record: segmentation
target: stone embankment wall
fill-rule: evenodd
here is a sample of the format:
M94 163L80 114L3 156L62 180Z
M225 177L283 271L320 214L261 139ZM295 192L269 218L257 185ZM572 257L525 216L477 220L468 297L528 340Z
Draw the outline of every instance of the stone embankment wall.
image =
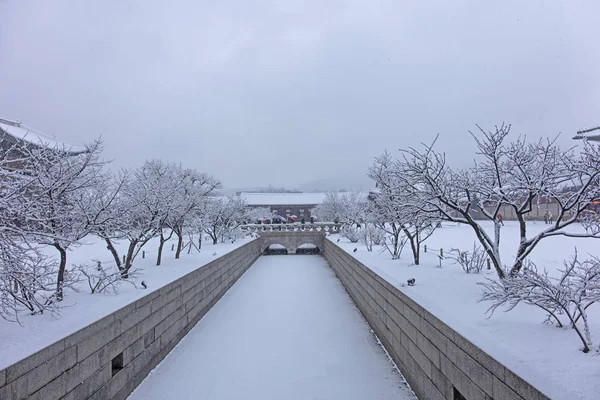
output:
M0 400L38 399L49 400L56 399L125 399L146 376L194 326L253 263L260 255L259 240L254 240L121 309L13 365L0 371Z
M469 400L547 400L546 396L437 318L392 285L326 238L324 242L324 256L409 383L419 399L443 399L452 400L465 398Z

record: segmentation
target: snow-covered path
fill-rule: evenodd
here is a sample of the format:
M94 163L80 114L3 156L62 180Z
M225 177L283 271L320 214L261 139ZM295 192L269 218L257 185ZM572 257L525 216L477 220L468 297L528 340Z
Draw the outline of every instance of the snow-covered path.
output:
M131 395L130 399L326 399L412 399L412 396L372 335L368 326L323 258L310 255L290 256L262 256Z

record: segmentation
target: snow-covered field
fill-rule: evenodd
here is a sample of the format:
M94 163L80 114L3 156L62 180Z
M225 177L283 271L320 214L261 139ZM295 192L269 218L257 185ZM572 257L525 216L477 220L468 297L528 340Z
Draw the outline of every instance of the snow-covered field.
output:
M158 241L157 237L144 246L146 256L143 260L141 251L134 263L134 268L140 275L135 279L137 287L127 283L121 284L119 294L107 293L91 294L86 282L80 285L81 292L66 290L64 303L60 315L54 316L49 314L39 315L20 315L20 324L0 319L0 370L30 355L122 307L167 284L248 242L250 238L230 243L213 245L204 241L200 254L194 249L187 255L187 248L183 251L179 260L174 259L174 254L171 250L174 240L165 244L161 266L156 266ZM113 262L105 243L93 237L86 238L87 244L68 252L68 265L89 263L94 259L99 259L105 266ZM126 243L120 243L117 248L121 255L126 249ZM143 280L149 287L144 290L139 284Z
M459 264L454 265L446 258L439 269L438 249L443 248L446 253L452 248L471 251L475 237L470 227L446 224L427 241L428 253L422 254L420 266L411 265L412 257L409 246L405 247L401 260L392 260L389 253L380 253L376 245L371 253L363 245L350 243L346 238L340 238L338 245L383 277L471 341L554 399L598 399L600 391L600 354L593 352L585 354L581 351L581 342L572 328L559 328L543 323L546 313L531 306L520 305L508 314L498 310L489 320L485 314L489 304L476 302L482 290L476 283L489 278L496 279L495 271L484 271L480 274L465 274ZM542 240L531 257L540 270L546 267L554 276L564 260L570 258L576 245L581 259L588 255L600 255L599 240L556 237ZM508 221L502 229L501 255L504 263L510 263L518 244L518 228L516 223ZM594 305L588 310L596 348L600 340L600 305ZM543 222L530 222L528 228L533 234L544 229ZM416 286L400 287L409 278L416 278ZM338 235L331 235L330 239L337 243ZM491 224L485 228L492 230Z
M297 255L293 256L263 256L255 263L131 395L129 399L199 399L393 399L397 400L414 398L374 337L365 321L323 258Z

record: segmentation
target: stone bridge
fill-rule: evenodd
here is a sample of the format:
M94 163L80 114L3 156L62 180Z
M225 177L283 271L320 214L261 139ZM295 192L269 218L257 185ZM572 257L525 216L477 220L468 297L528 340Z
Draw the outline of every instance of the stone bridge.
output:
M284 246L288 253L289 254L295 254L297 249L304 244L314 244L318 249L323 249L325 232L317 231L264 231L258 233L260 237L260 250L262 254L270 245L278 244L279 245Z
M329 233L338 233L341 225L333 223L317 223L315 224L256 224L244 225L242 229L257 233L260 238L260 250L262 254L270 245L276 244L283 246L287 250L288 254L295 254L297 249L302 245L307 244L314 244L318 249L323 249L323 239Z

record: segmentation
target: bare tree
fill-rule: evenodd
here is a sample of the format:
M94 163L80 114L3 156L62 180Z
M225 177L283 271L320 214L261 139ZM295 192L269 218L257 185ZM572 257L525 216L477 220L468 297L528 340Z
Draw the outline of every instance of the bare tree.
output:
M508 142L510 126L503 125L490 132L479 128L478 134L472 134L477 144L479 159L469 170L454 170L447 166L444 154L434 151L435 140L432 145L426 145L420 150L412 148L403 151L403 158L397 162L397 173L420 194L420 213L434 214L445 220L469 225L488 255L499 277L518 274L523 265L523 260L530 255L541 240L552 236L589 237L599 238L600 234L571 232L567 228L574 224L590 204L600 198L600 187L597 182L600 172L600 153L597 146L586 143L578 154L573 149L561 150L552 139L529 142L522 138ZM503 206L515 215L519 225L519 247L508 270L504 270L499 251L501 226L498 216ZM539 234L528 236L526 220L538 198L544 198L558 205L558 215L551 225ZM476 212L484 220L492 221L494 225L493 235L488 234L475 216Z
M59 252L59 263L56 284L56 300L60 301L64 298L63 289L67 264L67 253L70 248L77 245L79 241L92 232L93 228L80 210L91 206L94 197L90 195L95 187L102 184L104 179L103 168L106 163L99 159L103 143L96 141L86 147L86 151L74 154L65 147L38 147L30 146L23 149L28 161L22 164L22 173L29 175L31 179L27 192L22 193L21 199L27 206L28 211L25 221L30 235L34 235L38 243L51 246Z
M241 226L247 218L246 212L247 208L243 198L235 197L211 197L207 198L202 211L202 219L204 232L209 235L213 241L213 244L217 244L220 239L222 243L228 238L234 236L235 230Z
M373 211L376 215L375 220L380 228L390 235L391 244L389 248L393 258L399 258L401 250L404 244L401 235L403 234L411 247L414 264L419 266L421 245L432 235L438 225L439 219L435 213L423 213L420 187L416 185L411 185L401 173L403 166L398 162L394 162L388 152L384 152L381 156L377 157L369 172L369 177L375 181L378 189L373 198Z
M207 174L191 169L184 169L179 167L176 168L177 184L174 190L175 197L174 206L170 214L166 221L171 230L171 235L173 232L177 236L178 240L175 258L178 259L183 249L183 244L185 233L185 221L201 208L207 196L211 195L215 189L221 188L221 183L213 177ZM157 265L161 262L159 257Z
M117 194L111 193L112 203L111 208L107 210L112 224L103 229L100 234L107 244L108 248L124 278L127 278L134 261L141 250L151 239L157 235L165 224L172 206L173 196L170 179L172 178L171 172L161 160L150 160L138 169L134 170L120 186ZM120 257L115 243L124 239L128 244L123 261Z
M480 273L484 268L487 262L488 258L486 252L474 242L472 251L461 250L459 249L451 249L447 257L455 261L454 262L459 264L467 274L474 273Z
M360 192L349 192L347 193L328 193L322 203L317 206L311 211L311 215L316 215L320 221L331 221L345 225L359 225L364 221L369 205L368 201Z
M600 300L600 260L596 258L580 262L576 252L572 259L564 264L560 278L556 279L549 276L546 270L540 273L533 263L528 263L522 270L522 274L512 275L500 280L488 280L480 284L483 290L480 301L492 302L487 312L493 315L494 311L500 307L506 307L507 311L513 310L518 304L534 305L548 313L547 321L557 323L561 328L566 324L560 319L562 315L566 316L569 324L576 332L582 343L584 353L589 352L593 345L591 333L589 327L587 310L591 305ZM580 320L583 327L577 325Z

